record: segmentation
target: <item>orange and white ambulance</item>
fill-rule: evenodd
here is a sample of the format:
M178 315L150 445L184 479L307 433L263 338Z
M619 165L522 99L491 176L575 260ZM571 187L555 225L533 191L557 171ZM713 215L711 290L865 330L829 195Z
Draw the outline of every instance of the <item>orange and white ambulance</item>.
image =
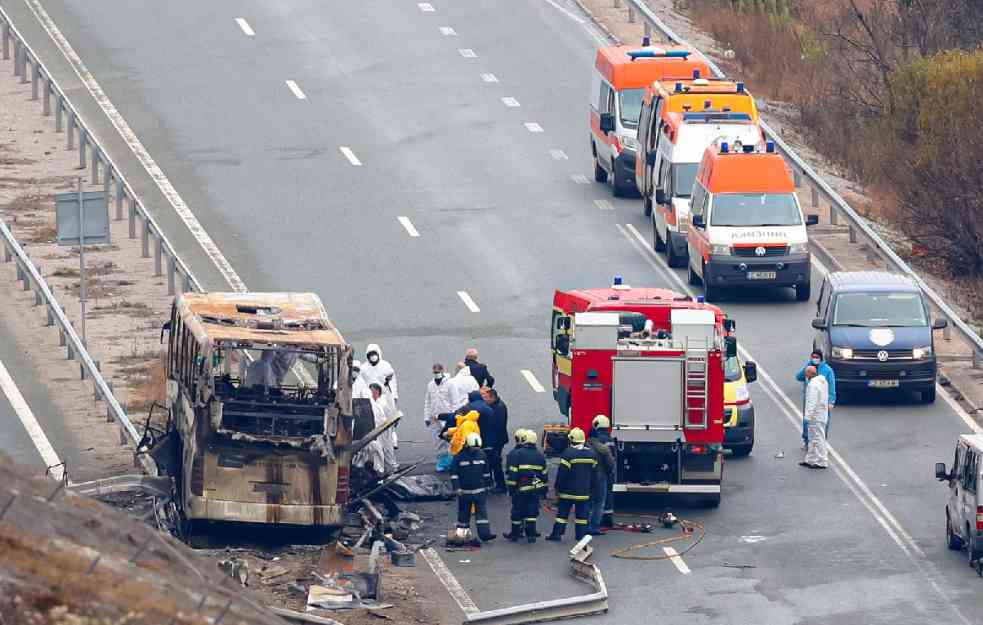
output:
M691 48L676 45L650 46L646 40L641 47L613 46L598 49L592 74L590 98L590 139L594 165L595 180L601 183L611 181L614 196L622 196L635 191L635 159L637 148L637 131L642 99L646 88L655 81L682 78L691 78L694 71L706 74L710 71L706 60Z
M670 113L730 113L733 121L743 112L755 126L759 123L759 115L753 98L742 83L725 80L701 78L696 70L693 76L686 79L659 81L647 87L643 97L638 130L638 154L635 163L636 186L642 195L644 215L651 216L658 189L665 191L659 169L664 164L657 162L661 150L664 154L669 146L663 144L668 139L670 144L675 144L679 136L673 133L673 129L664 127L671 121ZM699 149L694 160L698 163L706 143Z
M804 216L796 194L792 172L772 142L756 145L746 145L736 151L726 142L717 142L706 149L698 171L691 199L691 226L687 232L689 280L692 285L703 284L707 301L718 301L723 289L730 287L763 286L794 287L797 301L808 301L811 291L811 260L806 227L818 223L818 215Z

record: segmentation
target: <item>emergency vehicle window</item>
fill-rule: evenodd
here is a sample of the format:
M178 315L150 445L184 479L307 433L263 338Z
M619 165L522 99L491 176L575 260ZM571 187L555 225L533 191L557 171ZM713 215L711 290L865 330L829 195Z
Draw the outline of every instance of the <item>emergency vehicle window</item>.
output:
M770 194L764 193L725 193L714 196L711 225L716 226L743 227L774 226L796 226L802 223L801 212L793 194L789 193Z
M640 114L638 128L638 142L640 146L647 145L647 136L649 124L649 119L650 109L643 105Z
M600 88L602 82L600 74L596 70L591 73L591 81L590 94L589 98L592 109L599 111L600 103L604 99L599 98Z
M978 455L975 451L969 450L967 454L965 475L964 480L964 488L969 492L974 493L976 492L978 471Z
M866 293L859 292L855 293L842 293L836 297L833 325L864 327L919 327L927 325L927 317L919 293L904 293L876 292Z
M611 96L612 94L610 86L606 83L602 81L600 84L599 99L598 109L600 113L610 112L611 108Z
M644 93L644 89L626 89L619 93L619 107L622 124L627 127L637 127L639 121L641 110L642 100Z
M691 203L691 215L705 215L706 210L708 195L705 189L698 181L694 186L693 197Z
M608 87L607 96L607 101L605 110L606 112L615 113L615 92L612 87Z
M668 171L669 167L667 159L661 159L659 167L658 184L658 188L665 190L667 190L668 178Z
M957 479L961 474L962 468L961 463L962 457L963 459L962 449L958 444L955 451L954 459L951 471L951 475L955 476Z
M829 287L828 280L824 279L821 287L819 296L817 299L816 318L826 319L827 306L829 299Z
M725 360L724 365L724 373L725 381L732 382L740 380L742 376L742 371L741 364L738 357L734 356Z
M699 163L676 163L671 166L672 182L672 195L676 197L687 198L691 196L696 179L699 167Z

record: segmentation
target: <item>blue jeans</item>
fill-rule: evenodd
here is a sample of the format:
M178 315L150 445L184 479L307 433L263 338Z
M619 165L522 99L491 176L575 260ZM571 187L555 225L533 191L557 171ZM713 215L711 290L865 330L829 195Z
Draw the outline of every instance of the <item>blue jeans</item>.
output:
M802 423L802 439L804 444L808 444L808 427L805 418L803 418ZM832 413L832 405L828 410L828 417L826 425L826 436L828 439L829 433L829 429L831 421Z
M607 475L602 474L597 477L591 497L591 504L588 528L588 532L599 532L601 528L602 518L604 513L608 487Z

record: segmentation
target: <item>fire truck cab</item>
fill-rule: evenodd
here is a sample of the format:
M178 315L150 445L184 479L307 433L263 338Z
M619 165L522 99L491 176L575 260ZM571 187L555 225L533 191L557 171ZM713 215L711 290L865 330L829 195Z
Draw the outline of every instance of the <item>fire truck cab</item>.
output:
M568 423L546 431L544 440L551 451L564 445L563 431L576 426L588 432L596 414L609 415L616 447L616 476L613 488L616 493L659 493L691 495L712 506L719 505L723 464L725 359L736 354L736 339L725 335L732 325L717 308L667 290L629 287L616 278L612 288L555 292L552 331L554 395ZM746 376L753 380L754 364L748 362Z

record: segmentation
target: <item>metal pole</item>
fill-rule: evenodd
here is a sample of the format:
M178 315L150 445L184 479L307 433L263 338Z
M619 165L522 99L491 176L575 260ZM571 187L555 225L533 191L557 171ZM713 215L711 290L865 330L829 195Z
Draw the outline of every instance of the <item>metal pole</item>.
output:
M175 259L169 256L167 259L167 266L168 288L168 295L175 295Z
M651 27L650 23L646 20L643 20L644 24L644 37L645 37L651 41Z
M39 89L40 73L39 66L37 62L32 64L32 75L31 79L32 87L32 100L35 101L39 98Z
M628 22L631 23L635 23L635 16L633 8L629 3L628 8Z
M86 157L86 147L87 139L85 131L79 125L78 129L79 139L79 165L78 169L84 170L87 166Z
M830 204L830 222L833 226L838 224L838 211L836 205Z
M42 112L43 116L51 116L51 82L46 77L43 82L43 107Z
M2 50L2 60L10 60L10 49L9 45L11 37L10 36L10 28L7 23L3 23L2 28Z
M63 116L64 108L62 99L60 97L56 97L55 110L55 132L63 132Z
M158 277L162 275L163 238L158 235L155 239L155 250L154 275Z
M20 83L25 84L29 81L27 71L27 66L29 62L28 56L27 49L26 45L22 43L20 47L21 51L21 56Z
M77 180L78 188L79 216L80 279L80 299L81 321L81 328L82 342L83 346L87 346L86 333L86 302L87 296L84 253L84 211L82 182L82 178L80 175Z
M136 238L136 223L137 207L135 198L131 197L129 202L128 221L128 235L130 239Z
M99 184L100 155L98 150L94 145L92 149L91 164L92 169L91 174L91 183L94 185Z
M21 55L21 51L22 47L19 41L18 42L15 38L14 43L14 75L15 77L19 76Z
M141 245L142 258L149 258L150 256L149 246L150 226L148 217L142 220Z
M125 188L122 181L118 175L115 177L116 185L116 215L115 219L118 221L123 219L123 207L125 200Z
M74 140L75 118L74 114L70 111L67 111L67 113L66 150L74 150Z

